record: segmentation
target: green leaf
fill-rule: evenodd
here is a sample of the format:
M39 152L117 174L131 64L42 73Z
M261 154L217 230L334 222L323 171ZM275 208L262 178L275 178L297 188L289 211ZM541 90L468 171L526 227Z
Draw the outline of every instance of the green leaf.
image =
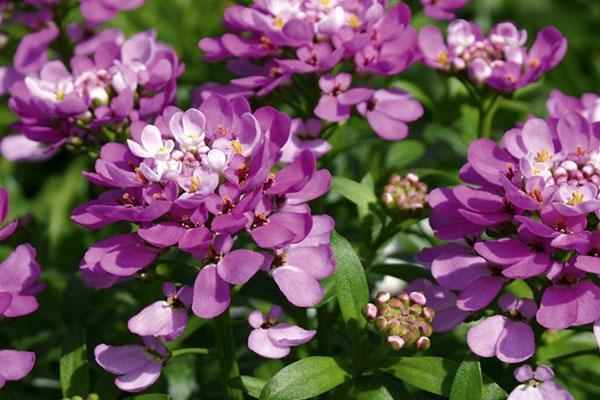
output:
M262 391L266 384L264 380L250 376L240 376L230 380L230 386L241 390L248 395L253 398L259 398Z
M372 190L361 184L352 180L342 177L334 177L332 183L331 189L358 206L360 208L364 210L369 208L369 204L377 202L377 198Z
M347 381L351 377L341 365L339 360L329 357L316 356L306 358L291 364L282 369L270 379L262 391L260 397L261 400L302 400L311 398L327 392Z
M457 368L456 363L450 360L437 357L402 357L395 362L390 368L385 368L384 370L411 385L417 388L439 395L448 396L450 392L453 377Z
M387 146L388 148L385 164L386 168L391 168L395 170L409 165L420 159L425 154L425 147L420 141L408 139L401 141L395 142Z
M473 356L468 356L463 361L458 368L453 380L450 397L450 400L481 400L483 393L483 382L480 364L477 358Z
M362 313L363 307L369 302L369 293L367 281L364 269L359 259L355 253L350 243L343 237L334 231L331 242L336 262L336 271L334 277L336 294L341 312L342 316L354 345L359 346L366 341L366 334L363 333L367 323Z
M397 377L407 383L422 390L446 397L450 396L455 374L459 368L459 363L452 360L439 357L428 356L426 357L403 357L395 361L390 365L384 367L383 370ZM483 399L488 400L500 400L507 398L507 393L492 380L484 376Z
M67 331L62 344L60 362L60 380L62 392L65 397L72 397L77 395L86 396L89 392L89 375L87 357L86 336L85 331L80 325L76 323Z
M368 376L360 377L357 381L354 399L359 400L406 400L413 399L412 395L405 390L401 382L396 378L388 374L376 374Z
M172 398L167 394L151 393L149 394L143 394L125 398L124 400L169 400Z
M415 279L422 278L428 279L432 279L430 271L423 267L417 265L411 264L403 264L395 263L393 264L380 264L376 265L369 270L371 272L380 274L385 275L389 275L403 280L409 282Z

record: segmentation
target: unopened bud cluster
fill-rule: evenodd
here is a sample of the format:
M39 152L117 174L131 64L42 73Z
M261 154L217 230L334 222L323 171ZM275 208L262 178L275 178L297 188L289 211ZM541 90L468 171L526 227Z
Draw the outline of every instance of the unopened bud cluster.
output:
M418 350L425 350L429 348L432 331L431 323L435 314L433 309L426 306L426 297L420 292L401 292L394 296L387 292L378 292L375 303L368 303L364 309L364 316L373 323L377 331L387 336L387 341L392 349L398 350L404 347L413 347Z
M422 209L426 203L426 196L428 188L426 183L420 181L419 177L413 173L409 173L403 178L397 174L393 174L390 178L389 184L385 186L384 191L381 196L381 200L386 207L404 210L415 210Z

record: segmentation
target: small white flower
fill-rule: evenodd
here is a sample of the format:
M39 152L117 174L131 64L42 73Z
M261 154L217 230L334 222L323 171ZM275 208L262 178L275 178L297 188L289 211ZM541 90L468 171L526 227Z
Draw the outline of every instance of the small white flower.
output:
M141 137L141 145L133 140L127 140L128 147L133 154L141 158L153 158L159 161L170 161L170 155L174 148L174 142L170 140L163 141L160 131L155 125L148 125L142 130Z

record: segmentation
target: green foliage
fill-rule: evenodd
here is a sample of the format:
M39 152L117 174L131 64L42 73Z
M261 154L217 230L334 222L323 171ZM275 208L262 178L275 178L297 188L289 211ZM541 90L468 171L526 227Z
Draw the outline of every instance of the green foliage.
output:
M483 395L483 381L481 367L477 358L478 357L469 356L463 360L455 374L450 393L450 400L481 400Z
M89 391L89 376L87 356L86 337L85 331L80 324L75 324L67 331L62 344L60 362L60 380L63 396L70 397L78 395L81 396L87 395Z
M268 382L260 394L260 400L301 400L308 399L326 392L340 385L350 378L350 376L340 361L331 357L316 356L303 359L289 365L280 371L272 378Z

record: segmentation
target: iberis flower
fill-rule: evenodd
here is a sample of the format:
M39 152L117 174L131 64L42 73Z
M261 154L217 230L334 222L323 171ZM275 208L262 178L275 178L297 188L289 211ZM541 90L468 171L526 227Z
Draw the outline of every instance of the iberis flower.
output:
M30 244L21 244L5 260L0 263L0 317L13 318L23 316L33 312L39 307L35 295L44 287L37 281L40 274L40 265L35 261L36 251ZM8 382L23 379L33 368L35 361L35 353L26 351L19 351L7 349L0 349L0 389ZM9 207L8 194L5 189L0 188L0 224L6 220ZM0 240L4 240L11 235L17 227L17 221L14 221L0 229Z
M158 255L174 247L193 256L203 264L194 281L189 283L191 293L184 287L177 290L172 286L164 288L167 299L148 307L129 322L130 330L141 335L172 339L180 333L187 319L187 308L202 318L216 317L228 308L231 300L230 286L244 284L260 271L270 276L289 301L299 307L311 307L319 303L324 295L319 281L333 273L335 266L329 240L334 224L329 216L312 216L307 202L325 194L332 178L327 170L316 170L315 156L308 150L300 152L293 162L275 172L274 168L279 161L282 148L290 135L291 121L285 114L267 106L251 112L248 102L242 98L231 101L216 95L203 102L198 109L181 110L169 106L153 125L140 122L132 124L132 137L126 144L109 143L102 148L94 172L85 174L92 183L110 188L99 197L77 208L72 215L73 221L93 230L122 220L137 225L135 232L114 236L95 244L87 251L81 265L84 280L95 287L107 287L127 279L135 278L154 262Z
M57 5L63 6L59 3L68 3L64 0L0 0L0 22L3 26L16 25L22 25L29 32L20 40L11 66L0 67L0 96L7 92L13 83L34 72L38 72L48 60L48 50L51 45L59 36L59 28L55 21L55 10ZM85 29L89 31L98 25L114 18L119 11L135 9L142 6L146 0L81 0L80 9L85 21ZM0 34L0 49L7 43L8 37Z
M553 117L548 121L532 117L520 127L506 132L500 146L488 139L475 140L468 149L468 161L461 171L461 177L468 185L432 190L427 199L432 208L430 223L437 238L454 241L436 249L427 251L424 258L438 284L456 294L456 307L464 312L473 313L487 310L506 285L517 279L525 281L535 289L536 298L519 300L503 295L498 302L504 314L489 318L470 330L468 343L474 352L485 357L495 356L506 362L520 362L534 354L535 346L530 325L536 323L547 329L565 329L572 326L591 325L600 320L600 287L596 284L600 271L600 237L597 228L600 212L600 142L594 133L593 114L588 106L555 93L549 103Z
M522 382L509 395L508 400L573 400L573 396L558 383L554 382L554 373L552 369L545 365L539 365L535 371L528 365L522 365L514 371L514 376L517 381Z
M279 359L287 356L290 352L292 347L298 346L311 340L317 332L313 330L306 330L300 327L282 322L278 322L282 314L282 310L280 306L274 305L266 315L257 310L252 312L248 317L248 321L253 329L248 338L248 348L254 352L266 358Z
M377 134L388 140L399 140L407 135L406 123L418 119L422 114L421 106L406 93L372 89L359 85L352 86L352 75L348 73L332 74L333 70L343 63L348 64L363 78L371 74L388 76L397 74L409 68L417 56L417 33L411 26L411 13L408 5L400 4L385 10L386 0L256 0L249 8L237 5L227 9L223 23L229 32L218 38L205 38L200 41L200 47L205 53L205 60L212 62L227 59L227 67L240 77L225 86L210 84L200 88L200 97L209 93L219 93L230 98L242 96L266 96L280 87L293 85L293 99L285 88L273 94L283 97L301 118L308 119L311 112L322 120L335 123L349 119L354 105L360 115L366 117ZM322 93L320 99L312 95L319 89ZM309 104L304 110L302 103ZM386 130L385 124L391 124Z
M527 31L519 30L512 22L503 22L495 25L486 37L475 23L459 19L452 22L448 28L448 34L446 42L437 27L427 26L420 31L418 40L423 63L429 66L452 74L463 75L476 85L486 85L501 92L511 92L538 80L543 73L554 68L563 58L567 49L567 41L558 30L552 27L546 27L540 31L530 49L526 49Z
M11 87L9 106L21 119L12 127L31 140L45 143L57 147L63 144L80 145L97 145L114 137L104 137L100 134L117 135L127 135L127 127L131 121L149 120L161 113L164 108L175 99L176 79L184 70L173 50L164 44L157 42L153 31L138 33L126 41L119 31L109 30L90 40L77 45L69 69L59 60L48 61L38 73L32 73Z

